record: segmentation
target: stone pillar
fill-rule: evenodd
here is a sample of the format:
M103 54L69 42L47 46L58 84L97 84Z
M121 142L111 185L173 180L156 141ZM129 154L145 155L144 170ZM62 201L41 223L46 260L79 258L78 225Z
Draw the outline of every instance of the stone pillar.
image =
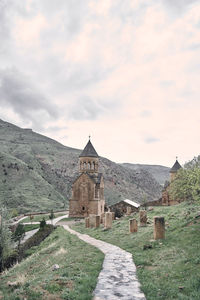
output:
M160 239L164 239L165 237L165 222L164 217L160 217L156 216L154 218L154 238L155 240Z
M106 212L105 215L105 228L108 229L112 227L112 213L110 212Z
M133 233L138 231L138 227L137 220L136 219L133 219L129 220L129 233Z
M96 228L100 226L100 216L92 214L90 215L89 216L89 224L90 228Z
M130 215L132 212L131 208L132 207L128 206L126 212L127 215Z
M112 212L112 220L115 220L115 212Z
M143 227L147 225L147 214L145 210L140 210L142 211L139 211L140 222L140 226Z
M91 227L89 225L89 217L86 217L85 220L85 227L87 228Z

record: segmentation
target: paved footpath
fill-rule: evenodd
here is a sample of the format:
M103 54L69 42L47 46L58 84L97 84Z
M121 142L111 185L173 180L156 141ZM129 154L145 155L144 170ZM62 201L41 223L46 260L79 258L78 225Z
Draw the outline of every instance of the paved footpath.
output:
M103 264L103 268L99 275L97 285L93 293L94 295L93 300L144 300L146 299L143 293L141 292L139 283L136 276L136 267L132 259L132 255L118 247L113 245L93 238L85 234L81 234L73 230L67 225L62 226L71 233L76 235L82 240L96 247L102 251L105 255L104 263Z

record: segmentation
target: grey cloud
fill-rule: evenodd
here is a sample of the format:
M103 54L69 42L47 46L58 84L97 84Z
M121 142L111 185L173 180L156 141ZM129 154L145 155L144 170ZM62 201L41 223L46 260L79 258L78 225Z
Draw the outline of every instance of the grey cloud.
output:
M198 2L198 0L162 0L162 1L164 4L165 5L173 11L177 13L183 12L184 11L190 6L196 2Z
M62 127L61 125L61 127L55 126L51 126L49 127L44 129L43 131L46 132L58 132L62 130L68 130L68 127L66 126Z
M109 111L113 111L113 112L120 106L120 102L118 101L113 102L112 100L110 101L104 101L100 100L92 99L88 96L84 96L78 98L73 105L72 110L71 108L69 117L70 118L78 120L94 120L98 118L101 115L108 113Z
M145 143L149 144L158 142L161 140L155 137L150 136L148 137L147 137L144 139Z
M200 49L200 43L196 43L191 45L185 50L199 51Z
M148 110L143 110L140 114L141 117L147 118L151 116L152 115L152 111Z
M128 21L132 23L136 26L139 26L145 14L147 8L151 5L151 1L141 1L141 2L135 9L131 4L130 6L131 2L130 0L118 0L114 1L110 10L110 14L116 16L120 17L123 23Z
M31 122L41 128L42 124L45 120L49 118L55 118L58 116L57 109L52 105L48 99L36 90L25 76L15 69L8 69L4 70L0 70L0 104L7 107L11 107L15 113L26 120L33 121Z
M164 81L160 81L160 86L163 87L168 88L166 87L174 86L175 85L175 81L171 80L162 80Z

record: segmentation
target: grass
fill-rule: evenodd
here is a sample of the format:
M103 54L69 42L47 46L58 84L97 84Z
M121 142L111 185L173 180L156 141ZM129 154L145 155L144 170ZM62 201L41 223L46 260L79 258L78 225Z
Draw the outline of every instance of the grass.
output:
M127 251L132 253L134 261L137 267L137 274L143 290L148 300L170 300L174 299L187 300L200 300L200 218L195 218L200 210L200 204L195 204L181 203L180 205L168 207L155 207L153 210L148 212L148 219L149 223L147 227L140 227L137 234L129 234L128 226L130 217L125 217L119 220L114 221L112 229L103 232L102 227L98 229L86 229L83 224L75 224L72 228L80 232L86 233L94 237L118 246ZM153 217L157 215L165 216L166 228L166 238L163 240L153 241ZM149 245L153 248L143 250L144 245ZM134 216L138 219L138 214Z
M29 225L24 225L25 232L27 232L38 228L41 226L38 224L27 224Z
M31 220L30 221L30 217L28 215L27 218L20 221L20 223L26 223L30 222L31 224L31 221L34 222L38 222L42 220L43 218L47 221L51 219L49 219L50 214L51 213L47 214L43 214L37 215L32 216L35 217ZM55 217L56 218L60 216L66 215L66 212L62 212L64 213L54 213Z
M101 269L104 256L99 250L83 242L76 237L70 234L61 227L59 227L37 247L32 247L32 252L33 254L11 269L1 274L0 279L1 283L0 288L0 299L7 300L18 300L25 299L30 300L51 299L60 300L58 299L75 300L88 300L92 299L92 293L96 285L98 275ZM8 287L8 281L15 282L15 287ZM54 271L52 269L54 264L59 264L59 269Z

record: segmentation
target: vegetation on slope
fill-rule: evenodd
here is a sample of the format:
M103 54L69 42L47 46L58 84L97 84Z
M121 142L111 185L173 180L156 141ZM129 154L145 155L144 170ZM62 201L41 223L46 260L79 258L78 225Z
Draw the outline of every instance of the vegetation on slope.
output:
M53 233L42 242L39 246L31 248L28 252L33 254L11 269L1 274L0 279L1 283L0 290L0 298L6 300L18 300L25 299L29 300L52 299L57 300L61 299L72 300L87 300L92 299L92 293L96 285L97 278L101 268L104 256L99 250L83 242L76 237L70 234L60 226ZM53 267L56 263L60 268L53 271ZM8 282L15 282L9 286Z
M165 182L165 181L169 180L169 178L170 172L169 174L170 169L171 168L159 165L155 165L141 164L123 163L122 165L128 168L135 170L145 170L149 172L154 178L157 182L163 186L164 186Z
M83 225L74 225L73 229L90 235L94 237L116 245L132 253L134 261L137 267L137 274L143 290L148 300L171 300L173 299L196 300L200 299L200 275L199 271L200 265L200 202L192 203L184 202L177 206L165 207L155 207L152 211L148 211L148 227L139 227L138 233L133 234L129 234L128 226L130 217L125 217L119 220L114 220L112 229L106 231L102 231L102 227L98 229L85 229ZM163 240L153 241L153 217L157 215L164 216L166 223L166 238ZM137 213L134 217L138 218Z
M170 185L170 193L172 197L172 198L177 199L200 201L200 156L196 157L194 157L194 159L186 164L185 164L184 168L179 169L175 179L174 179Z
M20 213L35 211L47 211L52 209L57 210L67 208L71 193L72 184L78 173L78 158L80 151L72 148L66 147L51 139L36 133L29 129L23 129L1 120L0 121L0 203L12 209L17 207ZM100 158L100 170L103 174L105 179L105 197L108 204L114 203L124 198L128 198L142 203L145 193L147 200L154 200L160 198L161 187L151 175L147 171L143 170L135 171L112 162L104 158Z

